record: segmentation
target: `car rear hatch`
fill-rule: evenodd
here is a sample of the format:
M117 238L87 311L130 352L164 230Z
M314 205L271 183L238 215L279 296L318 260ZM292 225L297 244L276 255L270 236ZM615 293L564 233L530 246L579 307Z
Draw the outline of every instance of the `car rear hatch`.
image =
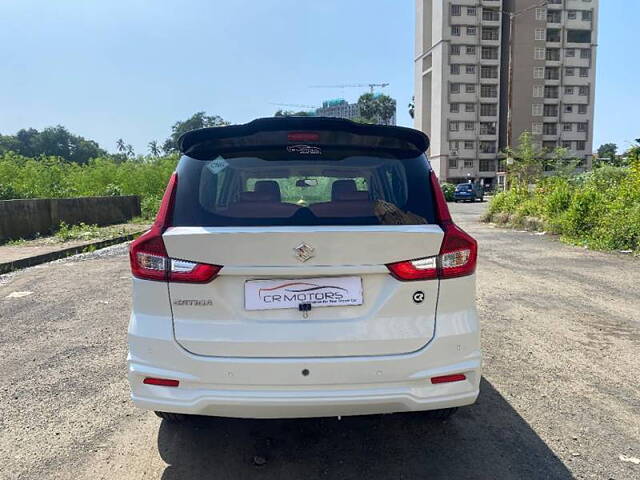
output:
M189 351L204 355L252 357L310 357L393 354L414 351L426 344L433 337L438 288L437 281L418 286L397 281L384 266L408 255L412 258L438 253L443 233L437 226L393 226L383 230L368 227L260 228L204 228L182 227L168 229L164 239L170 256L204 263L225 264L217 279L207 284L170 283L176 341ZM297 259L294 249L303 243L314 249L315 256L303 264ZM424 299L419 305L411 299L416 290L424 291ZM301 312L298 305L310 303L311 311ZM336 301L332 306L322 306L319 301ZM340 303L343 297L352 304Z
M403 266L423 272L442 250L444 230L438 223L434 186L424 152L429 141L419 132L402 128L366 126L335 119L267 119L240 126L194 131L181 138L182 158L165 198L168 220L162 236L167 256L174 259L168 281L176 342L195 355L235 357L321 357L387 355L416 351L428 343L434 334L439 280L431 276L403 278ZM405 262L401 260L426 258L427 262ZM189 269L200 273L189 279Z

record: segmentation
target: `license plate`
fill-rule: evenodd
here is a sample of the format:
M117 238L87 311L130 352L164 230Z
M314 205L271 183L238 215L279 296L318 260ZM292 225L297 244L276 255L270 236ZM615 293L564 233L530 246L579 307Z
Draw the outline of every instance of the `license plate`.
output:
M300 304L310 304L314 307L347 306L363 305L363 298L362 279L358 277L323 277L323 278L252 280L245 282L245 310L264 310L294 308L298 308Z

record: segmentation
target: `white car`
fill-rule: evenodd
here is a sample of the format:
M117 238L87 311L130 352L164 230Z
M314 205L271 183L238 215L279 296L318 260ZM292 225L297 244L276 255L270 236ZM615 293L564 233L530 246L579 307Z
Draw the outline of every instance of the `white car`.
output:
M425 155L429 142L423 133L408 128L365 125L341 119L288 117L256 120L245 125L195 130L183 135L179 143L183 155L169 183L153 227L130 245L130 258L133 277L133 306L129 328L129 379L134 403L168 420L182 420L186 414L253 418L320 417L431 410L441 419L477 399L481 374L481 356L475 296L476 241L453 223L437 179Z

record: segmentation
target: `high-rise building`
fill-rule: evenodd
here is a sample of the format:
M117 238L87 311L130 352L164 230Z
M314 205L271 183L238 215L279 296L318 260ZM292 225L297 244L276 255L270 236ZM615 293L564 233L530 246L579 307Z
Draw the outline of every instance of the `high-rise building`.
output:
M504 162L501 152L507 145L517 145L519 136L525 131L531 132L535 143L544 148L566 147L571 155L582 159L581 168L590 168L592 155L598 0L417 0L415 84L415 126L431 137L430 159L440 179L455 182L474 180L492 184L498 182ZM508 118L510 69L511 73L511 123Z

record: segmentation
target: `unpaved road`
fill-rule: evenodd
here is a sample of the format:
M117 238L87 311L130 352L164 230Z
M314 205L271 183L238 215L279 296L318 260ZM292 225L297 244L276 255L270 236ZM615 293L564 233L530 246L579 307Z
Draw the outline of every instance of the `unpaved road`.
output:
M152 414L135 409L128 400L125 359L130 288L127 258L122 247L37 267L0 278L0 479L242 479L246 478L311 479L315 478L368 479L528 479L549 478L640 479L640 465L619 458L640 458L640 261L628 257L592 252L564 245L547 237L492 228L477 222L484 205L452 205L455 219L480 240L481 251L478 278L479 306L483 322L484 376L479 401L444 424L428 421L418 414L303 420L266 420L202 419L180 426L165 424ZM255 466L251 460L257 455L268 460L265 466Z

